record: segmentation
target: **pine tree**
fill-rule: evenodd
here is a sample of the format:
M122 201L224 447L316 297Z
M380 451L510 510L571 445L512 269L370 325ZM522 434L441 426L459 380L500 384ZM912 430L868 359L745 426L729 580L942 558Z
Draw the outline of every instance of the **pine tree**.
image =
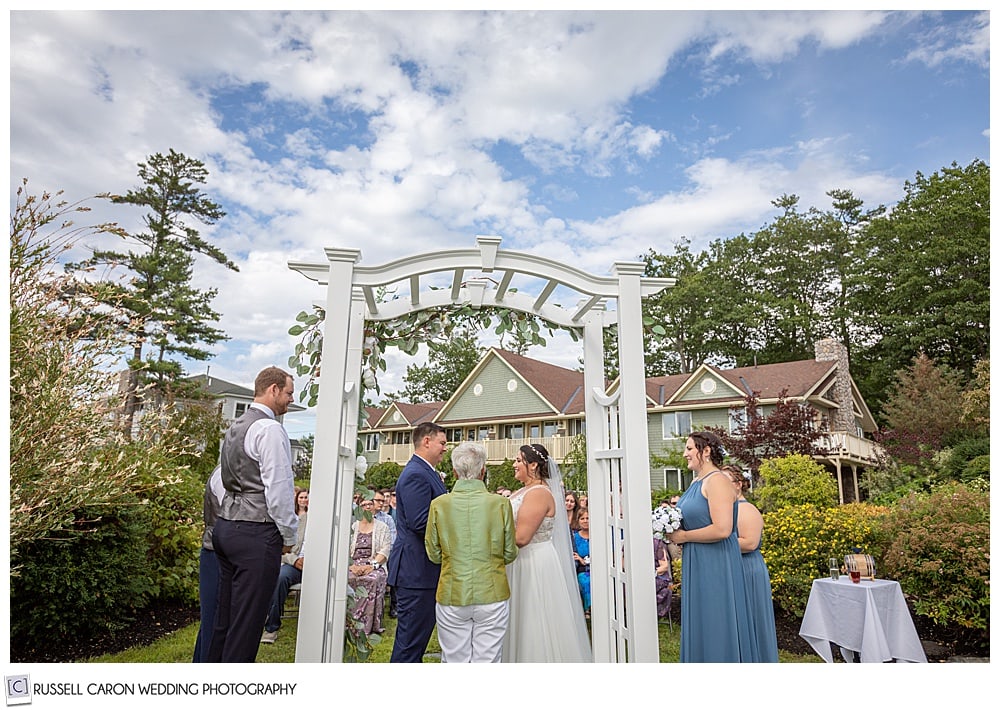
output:
M110 267L110 277L99 281L100 300L122 306L129 315L118 324L128 335L131 345L126 403L124 409L124 427L128 433L143 392L149 386L158 400L184 375L176 355L193 360L207 360L211 353L203 347L227 339L224 332L213 326L220 316L211 306L217 289L198 290L191 285L196 254L201 254L233 271L239 269L221 250L204 239L191 224L192 219L211 226L225 215L221 207L202 193L200 186L205 184L208 172L203 163L172 150L166 155L156 153L139 165L138 175L143 184L123 195L102 195L113 203L148 208L144 218L145 230L127 235L127 239L140 247L134 250L94 249L88 260L66 266L70 270L94 271L99 266ZM118 268L128 273L119 276Z

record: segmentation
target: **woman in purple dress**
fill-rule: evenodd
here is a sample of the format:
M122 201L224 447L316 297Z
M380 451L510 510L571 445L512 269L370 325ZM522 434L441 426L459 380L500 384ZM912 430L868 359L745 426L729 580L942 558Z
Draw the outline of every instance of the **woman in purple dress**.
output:
M655 587L657 610L657 618L662 619L668 618L672 601L672 573L670 560L666 543L658 538L653 537L653 544L654 570L655 576Z
M350 550L352 563L349 567L348 586L359 596L364 591L364 598L359 598L354 607L353 614L354 619L363 623L365 634L384 632L382 625L383 610L387 579L386 563L391 549L391 532L386 524L371 517L374 510L374 503L370 499L361 501L360 506L366 514L353 523Z

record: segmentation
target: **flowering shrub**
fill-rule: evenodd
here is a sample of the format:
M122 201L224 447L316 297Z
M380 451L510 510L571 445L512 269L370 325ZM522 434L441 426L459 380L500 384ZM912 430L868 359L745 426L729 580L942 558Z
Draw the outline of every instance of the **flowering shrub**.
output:
M880 562L880 575L899 581L904 591L913 601L915 612L941 624L953 623L967 628L987 630L989 626L990 523L989 518L989 492L961 484L947 484L928 494L912 494L897 503L886 518L882 532L884 547Z
M879 538L880 521L889 509L870 505L857 503L829 508L820 508L812 504L794 505L764 514L764 526L762 552L770 574L773 599L782 609L799 617L803 615L813 580L828 573L827 559L837 557L839 561L856 546L879 559L876 543Z

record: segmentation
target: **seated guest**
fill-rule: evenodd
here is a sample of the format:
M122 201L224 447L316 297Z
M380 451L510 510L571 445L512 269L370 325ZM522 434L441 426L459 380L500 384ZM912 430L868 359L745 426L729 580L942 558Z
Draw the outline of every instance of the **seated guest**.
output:
M362 500L360 507L368 515L364 515L353 523L350 545L350 555L353 563L349 566L348 586L358 595L354 611L354 619L363 622L365 634L382 633L382 616L387 579L386 565L392 546L390 530L386 524L374 518L374 500Z
M375 520L378 520L386 524L390 531L391 543L395 544L396 534L396 523L392 516L387 512L388 504L386 498L386 494L382 491L376 491L373 496L373 516Z
M577 517L580 511L576 494L572 491L567 491L564 497L567 519L569 521L570 529L574 531L578 530L579 528Z
M590 618L591 596L591 573L589 549L589 511L585 509L578 514L578 521L579 529L573 533L574 560L576 563L577 575L585 617Z
M662 620L668 618L672 599L672 576L671 563L666 542L654 536L653 541L653 548L655 583L655 590L657 609L657 617Z
M281 618L290 589L293 585L301 583L303 558L304 554L302 550L307 520L309 490L296 487L295 504L295 511L299 521L296 542L290 551L282 555L282 562L277 583L270 604L261 639L261 643L272 643L276 641L281 624Z

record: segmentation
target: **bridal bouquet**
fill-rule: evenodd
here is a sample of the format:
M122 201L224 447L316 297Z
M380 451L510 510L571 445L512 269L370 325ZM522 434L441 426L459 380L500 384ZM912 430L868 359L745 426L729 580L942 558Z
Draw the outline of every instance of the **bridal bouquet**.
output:
M674 507L657 507L652 512L652 518L653 536L661 540L666 541L667 536L672 532L680 528L682 519L682 515L680 510Z

